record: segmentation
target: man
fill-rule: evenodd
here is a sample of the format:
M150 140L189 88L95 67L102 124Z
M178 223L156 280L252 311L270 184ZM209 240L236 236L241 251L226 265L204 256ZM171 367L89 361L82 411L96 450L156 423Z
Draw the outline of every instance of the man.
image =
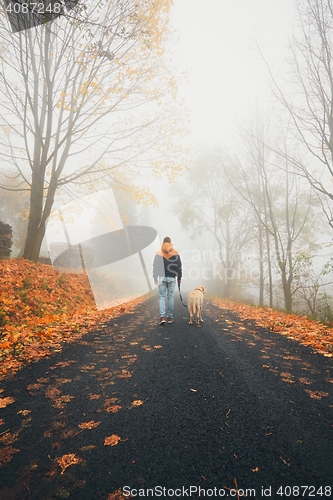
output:
M153 277L155 284L159 286L159 304L160 320L159 324L164 324L166 321L166 297L168 301L167 314L167 323L173 323L174 299L174 291L177 279L180 283L182 276L182 265L180 257L178 253L174 248L169 237L165 237L162 244L161 249L156 252L153 265Z

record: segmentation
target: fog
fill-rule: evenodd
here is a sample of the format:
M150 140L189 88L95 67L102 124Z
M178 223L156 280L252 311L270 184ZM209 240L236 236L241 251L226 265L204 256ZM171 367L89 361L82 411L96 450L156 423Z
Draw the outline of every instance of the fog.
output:
M171 147L160 164L160 174L157 179L150 170L150 150L145 144L143 157L137 158L141 143L133 141L133 157L137 163L122 180L124 184L132 182L144 191L147 187L157 202L146 205L136 196L96 187L90 194L74 185L56 199L40 254L58 267L72 247L76 270L87 272L99 309L150 292L155 286L152 279L152 261L165 236L169 236L183 261L183 293L204 283L208 291L233 299L288 308L293 300L297 310L306 312L306 302L313 313L319 303L330 308L331 278L331 229L333 217L329 196L320 197L317 192L309 190L311 177L304 174L302 161L319 173L321 192L327 195L325 185L331 185L331 175L324 169L330 164L329 145L320 149L318 137L313 141L311 128L303 134L303 142L298 143L280 100L276 98L278 80L283 90L292 83L289 64L291 36L297 32L295 2L288 0L236 0L232 2L221 0L176 0L170 13L171 33L166 52L171 71L176 77L181 108L189 113L189 121L177 123L185 136L171 138L182 142L179 151ZM124 240L123 259L91 265L91 256L102 236L113 232ZM3 203L1 218L15 225L14 256L22 254L24 231L17 221L12 198ZM68 157L67 171L73 173L86 162L84 147L81 157ZM288 299L282 292L281 279L290 279L296 284ZM168 167L170 158L181 166L171 182ZM18 211L28 211L27 198L16 198ZM143 229L132 237L127 226L153 229L152 233ZM111 119L105 118L98 131L111 129ZM296 117L304 124L309 116L302 116L299 106ZM121 152L116 160L131 167L131 158L126 164ZM116 154L127 147L125 135ZM113 162L110 151L103 160ZM138 124L145 112L137 111ZM96 140L90 148L97 151L99 144ZM158 105L151 105L150 111L156 112ZM114 290L114 281L123 284ZM100 250L105 258L109 249Z

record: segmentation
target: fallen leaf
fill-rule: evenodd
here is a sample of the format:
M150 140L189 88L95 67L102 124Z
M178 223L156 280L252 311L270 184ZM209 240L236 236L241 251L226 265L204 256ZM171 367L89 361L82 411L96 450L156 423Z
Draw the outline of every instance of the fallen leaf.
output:
M84 422L78 425L79 428L84 429L91 429L96 428L99 424L100 426L100 422L96 422L92 420L88 422Z
M140 400L134 400L131 404L131 406L140 406L144 404L144 401Z
M8 446L0 450L0 466L6 463L10 462L14 454L19 452L21 450L11 447L13 446Z
M132 377L131 371L130 373L128 370L123 369L121 374L118 374L117 377L120 378L128 378Z
M320 391L316 391L306 390L305 388L305 392L309 394L310 398L315 399L322 399L320 398L325 397L329 396L329 393L327 392Z
M0 408L4 408L10 404L12 404L15 400L15 399L11 397L7 397L5 398L0 398Z
M126 500L126 498L133 498L132 495L131 495L124 497L122 493L122 489L119 489L108 495L107 500Z
M100 398L100 395L98 394L90 394L89 397L90 400L96 400Z
M31 410L20 410L16 413L18 414L22 414L20 415L26 416L30 414L31 412Z
M76 456L77 455L73 453L71 454L66 454L64 455L60 458L56 459L56 461L60 468L62 469L61 474L63 474L68 467L77 464L81 462L80 458Z
M113 434L110 436L105 438L104 441L104 445L107 446L116 446L121 439L121 437L115 434Z
M5 432L1 433L0 439L1 443L4 443L5 445L9 445L19 440L19 432L14 433L10 433L8 428L8 431L3 431Z
M106 411L110 413L115 413L119 411L122 407L119 405L110 405L106 407Z

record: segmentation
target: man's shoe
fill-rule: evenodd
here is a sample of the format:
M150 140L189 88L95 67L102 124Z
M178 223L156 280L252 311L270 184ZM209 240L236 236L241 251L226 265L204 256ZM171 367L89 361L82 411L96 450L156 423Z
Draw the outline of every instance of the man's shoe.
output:
M168 324L173 323L173 319L171 318L167 318L167 323L170 323Z
M160 320L159 325L160 323L160 325L165 323L166 322L165 317L161 317Z

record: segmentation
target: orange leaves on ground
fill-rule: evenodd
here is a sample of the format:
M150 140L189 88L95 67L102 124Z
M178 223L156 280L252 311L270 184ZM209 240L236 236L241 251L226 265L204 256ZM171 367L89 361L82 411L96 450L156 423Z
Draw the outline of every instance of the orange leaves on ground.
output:
M12 404L15 400L15 399L11 397L7 397L5 398L0 398L0 408L4 408L10 404Z
M115 413L119 411L122 407L119 405L110 405L106 407L106 411L110 413Z
M79 428L84 429L90 429L88 430L98 427L100 424L100 422L96 422L92 420L88 422L84 422L78 425Z
M105 438L104 441L104 445L107 446L115 446L117 445L120 440L121 442L121 437L115 434L113 434L110 436Z
M143 405L149 398L144 399L146 400L139 400L141 399L133 400L132 402L128 407L128 409L137 408Z
M301 384L307 385L311 385L311 381L304 377L301 377L298 379Z
M52 387L47 388L45 392L45 396L48 398L52 399L56 399L61 393L61 391L56 387L50 386ZM30 385L29 387L31 387Z
M257 326L269 329L271 331L298 341L302 344L310 346L318 352L328 357L333 357L333 328L329 327L318 321L311 320L304 316L299 316L295 314L289 314L266 307L262 308L224 300L214 299L213 302L220 308L234 311L242 320L253 320Z
M124 369L123 368L121 373L116 376L119 378L128 378L132 377L132 373L129 371Z
M72 454L68 454L64 455L56 460L56 461L58 465L61 469L61 474L64 474L65 470L69 467L73 465L75 465L81 462L82 460L73 453Z
M119 489L108 495L107 500L124 500L128 498L133 498L133 496L131 495L124 497L122 493L122 489Z
M61 408L65 408L65 404L70 402L74 397L75 396L68 395L64 395L57 398L55 398L53 403L53 407L63 409Z
M140 400L135 400L130 404L135 407L136 406L140 406L144 404L144 401Z
M91 400L95 400L100 399L100 395L98 394L89 394L89 399Z
M129 311L133 306L143 301L142 297L122 305L118 305L98 312L86 274L62 273L56 271L51 265L37 264L21 259L0 260L0 378L4 377L8 372L14 372L27 362L36 360L61 349L61 344L65 341L72 341L104 321Z
M9 445L19 440L19 432L21 431L14 433L10 433L8 429L7 433L6 431L0 435L0 442L6 445Z
M12 343L8 341L0 343L0 349L9 349L12 345Z
M122 407L120 405L116 404L115 403L119 401L119 399L115 397L111 398L110 398L105 401L105 410L110 413L115 413L119 411Z
M9 462L10 462L14 454L19 452L21 450L11 447L13 446L6 446L5 448L1 449L0 450L0 466Z
M306 388L305 392L307 392L312 399L322 399L322 397L328 397L330 393L321 391L317 391L307 390Z

